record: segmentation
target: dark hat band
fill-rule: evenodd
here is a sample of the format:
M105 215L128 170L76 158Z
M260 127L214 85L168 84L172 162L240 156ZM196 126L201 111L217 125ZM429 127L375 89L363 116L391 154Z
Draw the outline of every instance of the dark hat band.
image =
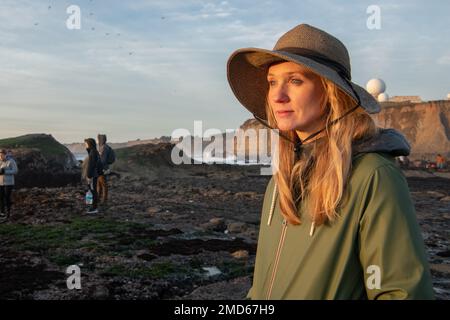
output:
M302 56L306 57L319 63L325 65L334 70L340 75L346 79L351 80L351 75L348 69L340 63L325 56L313 50L302 48L290 47L284 48L276 49L276 51L281 51Z

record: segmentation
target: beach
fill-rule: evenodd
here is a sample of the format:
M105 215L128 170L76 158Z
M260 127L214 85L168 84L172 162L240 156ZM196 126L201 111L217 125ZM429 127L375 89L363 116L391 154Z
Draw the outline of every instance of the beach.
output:
M56 188L34 188L17 190L15 194L15 210L12 222L0 226L0 299L244 299L251 285L263 197L270 176L260 176L260 166L194 165L160 171L160 176L123 173L110 178L110 200L108 206L100 208L100 214L85 215L84 192L86 187L82 184ZM436 177L426 178L410 176L408 182L429 257L435 293L438 299L450 299L450 267L449 258L450 200L449 179ZM66 285L66 267L77 264L81 268L81 290L69 290Z

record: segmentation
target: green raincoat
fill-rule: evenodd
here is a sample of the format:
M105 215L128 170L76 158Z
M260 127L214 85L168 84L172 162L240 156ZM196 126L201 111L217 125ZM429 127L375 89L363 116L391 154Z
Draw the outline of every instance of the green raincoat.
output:
M247 297L253 299L433 299L434 296L427 258L421 234L405 177L395 162L395 156L409 153L409 145L400 134L393 130L383 130L371 140L354 147L353 167L346 191L350 199L338 209L339 217L336 221L322 225L313 230L310 215L301 211L302 225L285 224L280 210L277 193L274 193L275 179L271 179L267 187L263 205L252 288ZM269 226L269 214L272 204L274 208L273 215Z

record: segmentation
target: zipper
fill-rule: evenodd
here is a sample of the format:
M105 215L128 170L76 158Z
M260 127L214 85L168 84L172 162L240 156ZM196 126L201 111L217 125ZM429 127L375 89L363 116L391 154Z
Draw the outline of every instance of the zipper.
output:
M274 186L274 190L273 191L271 205L270 209L269 214L267 225L270 226L272 220L275 207L277 192L277 185L275 182Z
M271 295L275 279L278 266L281 254L281 253L285 239L287 228L287 221L288 220L284 219L282 224L283 224L281 235L277 250L276 255L274 266L272 273L266 298L266 300L269 300Z

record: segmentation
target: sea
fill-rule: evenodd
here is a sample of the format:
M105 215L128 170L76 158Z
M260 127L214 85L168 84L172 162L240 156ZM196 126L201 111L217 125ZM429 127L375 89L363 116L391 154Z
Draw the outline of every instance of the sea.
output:
M73 153L73 154L77 161L83 161L87 155L87 153Z
M219 157L213 157L208 155L204 157L197 157L191 158L199 162L207 164L221 164L244 165L261 165L265 166L270 165L270 161L261 163L263 162L256 162L258 161L252 159L242 160L238 159L234 156L225 158ZM83 161L87 155L87 153L73 153L77 161Z

